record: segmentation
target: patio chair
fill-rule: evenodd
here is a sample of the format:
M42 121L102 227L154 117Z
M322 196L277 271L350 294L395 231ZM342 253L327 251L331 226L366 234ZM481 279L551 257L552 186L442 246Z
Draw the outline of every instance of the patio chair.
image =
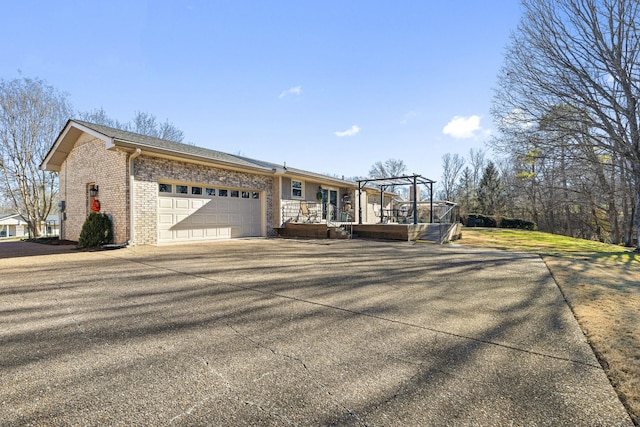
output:
M300 213L305 219L304 223L305 222L309 223L314 222L316 222L317 218L317 212L313 211L310 210L308 206L307 202L304 201L300 203Z

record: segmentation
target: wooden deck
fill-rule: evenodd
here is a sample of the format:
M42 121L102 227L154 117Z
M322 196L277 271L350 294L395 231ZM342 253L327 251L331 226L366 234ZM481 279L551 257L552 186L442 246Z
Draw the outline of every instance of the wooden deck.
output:
M353 224L353 234L359 237L364 238L388 240L413 241L421 238L427 231L432 224L420 223L422 224ZM278 235L284 237L294 237L324 239L329 238L333 238L332 227L328 227L326 223L302 224L304 223L287 223L285 227L277 228Z
M430 224L422 223L418 224L358 224L353 226L353 232L360 237L387 240L413 241L419 239L427 230Z

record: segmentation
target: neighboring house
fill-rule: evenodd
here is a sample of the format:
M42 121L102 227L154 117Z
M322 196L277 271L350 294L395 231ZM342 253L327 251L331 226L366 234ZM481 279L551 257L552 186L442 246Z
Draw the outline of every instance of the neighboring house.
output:
M276 235L276 229L286 222L354 221L358 209L357 183L314 173L186 144L168 141L77 120L69 120L41 164L40 169L59 172L59 192L61 211L61 239L78 240L83 223L98 201L101 212L108 214L113 222L115 242L137 245ZM370 218L373 223L380 219Z
M18 214L0 214L0 238L11 237L29 237L28 223ZM46 221L43 222L41 230L43 235L50 236L58 235L59 231L59 226L58 215L52 214L47 217Z
M23 237L28 236L28 226L26 221L18 214L0 214L0 237Z
M60 227L59 216L55 214L48 215L41 228L41 232L43 236L59 236L60 231Z

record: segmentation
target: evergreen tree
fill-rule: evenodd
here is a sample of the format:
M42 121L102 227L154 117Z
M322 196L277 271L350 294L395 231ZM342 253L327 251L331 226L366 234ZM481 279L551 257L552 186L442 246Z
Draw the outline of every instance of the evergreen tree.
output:
M502 214L505 206L505 191L498 171L493 162L489 162L485 169L478 188L478 207L481 213L494 216Z

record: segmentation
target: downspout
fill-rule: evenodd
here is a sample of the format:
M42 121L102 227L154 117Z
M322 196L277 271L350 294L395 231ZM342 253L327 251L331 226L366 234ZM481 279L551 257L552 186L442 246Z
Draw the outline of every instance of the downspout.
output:
M384 201L385 187L386 186L382 185L379 187L381 188L380 197L381 206L380 213L380 224L383 224L384 222Z
M358 219L359 217L358 222L359 224L363 224L363 220L362 215L363 215L362 208L362 184L359 180L358 182L358 214L359 212Z
M430 223L434 223L433 206L433 182L430 182Z
M129 190L130 196L129 207L130 221L129 234L128 245L135 245L134 239L135 233L134 199L134 181L133 164L133 160L138 157L141 153L141 149L136 147L136 151L129 156Z
M418 176L414 175L412 184L413 188L413 223L414 225L418 224L418 208L417 201L418 197L417 192L417 177Z
M285 219L284 218L283 189L283 176L286 172L286 161L283 167L276 166L274 170L275 175L277 178L277 182L273 183L276 185L275 191L278 193L272 195L272 201L271 205L272 213L272 222L271 227L283 227ZM272 185L272 191L274 190Z

